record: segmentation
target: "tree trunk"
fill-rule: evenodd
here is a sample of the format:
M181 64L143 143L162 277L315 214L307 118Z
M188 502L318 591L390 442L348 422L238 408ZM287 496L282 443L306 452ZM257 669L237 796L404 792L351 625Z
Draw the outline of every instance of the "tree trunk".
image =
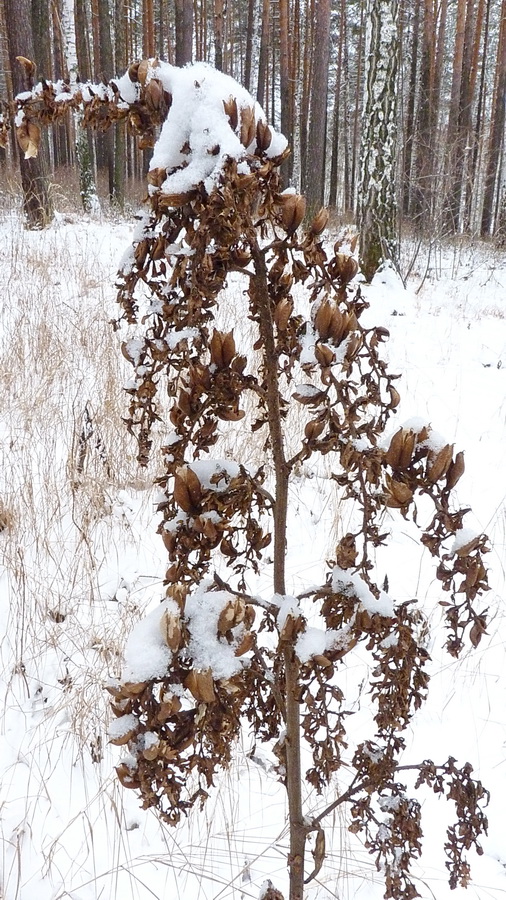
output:
M24 70L16 60L17 55L34 60L34 48L31 21L31 6L28 0L4 0L5 19L13 90L14 95L26 89L27 85ZM18 147L23 197L23 206L28 227L34 229L45 227L53 219L53 206L50 198L43 153L34 158L25 159Z
M335 208L337 204L338 178L339 166L339 156L341 144L340 135L341 89L342 81L343 59L343 53L346 25L346 0L341 0L340 7L340 17L338 51L334 91L334 105L332 123L332 140L331 163L329 190L329 206Z
M289 147L293 149L292 92L293 88L290 77L290 65L291 51L289 35L289 0L279 0L279 28L280 50L280 93L281 115L281 131L287 139ZM290 184L293 171L293 152L283 164L281 170L284 185Z
M216 69L223 71L223 44L224 28L225 6L225 0L214 0L214 25L215 59L214 64Z
M330 25L331 7L330 0L316 0L313 57L309 127L308 136L308 149L304 185L309 216L317 212L324 202L325 184L327 110L327 90L329 70Z
M262 0L261 36L259 53L258 72L257 99L260 106L265 107L265 103L267 95L267 78L269 45L270 19L270 0Z
M360 254L362 271L369 282L382 262L388 259L397 261L398 228L396 194L397 90L397 76L399 45L397 32L398 24L398 0L369 0L368 17L370 28L366 60L366 94L361 159L360 216L359 226L361 237Z
M405 130L403 168L402 201L403 214L408 216L410 209L411 194L413 182L412 172L415 140L415 103L419 73L418 62L420 14L420 4L416 3L414 8L410 52L410 65ZM405 3L404 12L408 11Z
M481 233L483 237L490 234L493 224L494 200L499 172L505 120L506 88L506 0L502 0L500 30L497 54L495 88L492 109L492 114L485 180L484 198L481 225Z
M244 71L244 85L247 90L251 92L252 90L252 70L253 48L253 36L255 24L255 0L248 0L248 12L246 34L246 45Z
M472 116L471 118L475 81L475 72L473 68L474 45L473 36L478 37L476 26L475 7L475 0L467 0L464 36L464 47L462 61L457 127L454 144L455 150L453 172L453 183L450 189L448 222L453 232L458 232L461 228L461 203L463 191L463 185L466 175L466 165L469 155L468 147L471 134Z
M175 0L175 66L182 67L192 62L193 56L193 11L192 0Z

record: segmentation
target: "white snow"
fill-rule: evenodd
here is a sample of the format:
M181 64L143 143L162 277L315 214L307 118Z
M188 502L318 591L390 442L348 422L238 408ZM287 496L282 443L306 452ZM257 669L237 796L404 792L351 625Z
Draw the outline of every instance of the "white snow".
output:
M339 566L335 566L332 571L332 589L345 595L351 597L356 597L363 609L372 614L378 614L385 617L394 616L394 607L392 598L384 591L380 591L379 597L376 598L366 583L360 575L340 568Z
M255 122L265 121L264 113L248 92L232 78L201 62L181 69L163 62L157 62L148 73L147 82L153 77L158 78L173 100L154 149L150 167L151 171L159 168L167 170L167 176L159 190L166 195L186 194L202 183L211 191L219 176L226 158L240 160L257 145L255 138L246 148L240 141L240 122L236 133L231 126L223 103L234 97L240 115L241 110L250 108L254 110ZM270 159L282 154L287 145L286 139L271 128L272 140L266 153ZM126 74L116 82L123 98L129 102L136 97L137 89Z
M137 683L161 677L165 674L172 658L172 653L163 639L160 627L161 618L165 610L177 614L178 608L174 601L166 599L155 608L132 629L125 647L122 677L123 681Z
M186 602L185 612L191 636L188 650L196 670L204 671L210 668L215 679L227 679L242 670L244 663L234 653L237 644L229 644L225 637L217 635L217 627L220 613L233 596L225 591L210 591L204 582L196 590L192 592Z

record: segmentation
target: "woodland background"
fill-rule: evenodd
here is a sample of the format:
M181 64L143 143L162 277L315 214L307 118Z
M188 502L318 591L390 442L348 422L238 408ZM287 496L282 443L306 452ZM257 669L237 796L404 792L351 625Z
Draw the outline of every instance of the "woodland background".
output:
M236 78L256 96L271 122L286 135L293 149L285 174L286 181L305 191L313 208L322 202L339 211L339 221L355 221L358 213L361 145L367 145L369 123L364 115L365 78L368 68L365 47L371 5L364 0L198 0L18 0L0 0L0 96L5 102L25 87L21 67L11 65L15 54L33 55L39 77L98 81L122 73L133 60L157 55L176 66L203 59ZM502 239L506 228L506 196L503 186L503 146L506 100L506 0L374 0L375 13L398 23L397 72L395 84L397 116L396 182L400 229L438 236L466 232ZM121 125L106 135L89 135L89 146L101 191L121 207L126 199L138 198L151 151L139 149ZM75 163L75 123L69 119L66 125L52 126L45 137L45 161L55 181L62 182ZM16 149L11 135L11 145L0 152L0 169L5 183L14 176Z

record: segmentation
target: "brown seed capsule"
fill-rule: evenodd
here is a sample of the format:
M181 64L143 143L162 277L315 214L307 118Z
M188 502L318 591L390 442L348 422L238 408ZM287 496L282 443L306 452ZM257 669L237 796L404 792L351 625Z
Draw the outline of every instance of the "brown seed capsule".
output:
M211 669L207 669L203 671L197 671L192 669L185 680L184 685L192 694L197 701L207 703L211 703L216 700L216 696L214 688L214 682Z
M274 312L274 322L280 332L285 331L287 327L289 319L293 311L294 304L292 299L284 297L276 306Z
M403 432L403 442L399 457L398 468L407 468L410 464L416 443L417 436L415 432L410 430Z
M144 691L148 684L148 682L141 682L135 683L127 682L122 685L122 691L125 696L135 698Z
M269 126L266 122L259 120L256 129L256 139L257 149L263 152L268 149L272 141L272 132Z
M249 631L245 631L236 648L235 647L234 656L239 657L250 650L251 650L254 644L254 635Z
M338 345L341 342L348 332L348 318L342 314L340 310L337 307L333 312L329 327L329 335L332 339L334 343Z
M326 368L330 366L334 360L334 353L328 345L318 342L315 347L315 356L318 362L321 366Z
M128 71L128 75L130 79L133 83L138 83L139 79L138 77L138 73L140 61L136 61L129 66Z
M322 207L316 215L312 222L309 230L311 234L317 236L323 232L328 223L329 217L329 213L328 208Z
M238 114L237 101L231 94L228 99L223 101L223 104L225 113L229 119L230 126L235 133L238 125Z
M227 631L241 623L244 619L245 611L245 603L240 597L235 597L228 601L221 611L218 619L217 628L219 634L223 635Z
M453 451L453 445L445 445L438 453L430 453L427 462L427 478L431 483L435 483L447 473L452 461Z
M242 145L246 148L248 148L255 138L256 132L255 111L253 107L241 107L240 116L241 123L240 128L240 138Z
M189 465L183 469L179 470L187 485L193 507L199 508L202 498L202 485L197 475L191 467Z
M456 456L454 461L450 465L447 473L446 486L447 490L452 490L456 485L464 473L465 469L464 455L463 451L459 451Z
M388 479L388 490L386 503L387 507L394 508L403 508L409 505L413 498L413 493L410 487L402 482L397 481L392 479Z
M390 403L388 408L393 409L397 408L400 402L400 394L393 386L389 386L389 391L391 399Z
M245 411L240 409L234 408L230 408L226 409L224 408L216 412L218 418L224 421L238 421L245 417Z
M176 652L181 645L182 635L182 630L180 616L173 613L166 609L163 613L160 620L160 631L164 641L172 652Z
M359 267L357 260L353 257L345 253L340 252L336 254L335 259L336 268L341 281L346 285L356 276Z
M321 654L317 654L312 657L315 663L320 666L324 668L328 668L328 667L332 666L332 662L325 655Z
M183 511L189 514L195 512L188 486L180 474L176 473L174 477L174 486L173 495L176 502Z
M330 324L332 319L334 308L328 301L324 301L317 309L314 320L315 327L320 337L323 341L327 340L330 334Z
M232 361L236 353L236 347L233 335L233 331L231 331L222 335L222 345L221 349L223 365L224 367L228 367Z
M306 425L304 430L305 436L308 441L316 440L322 433L325 427L325 421L311 420Z
M123 787L131 789L135 789L140 786L139 782L135 775L125 763L122 763L115 768L118 779Z
M385 462L394 469L399 467L400 454L403 446L404 438L404 430L401 428L392 436L389 447L385 455Z
M287 203L283 205L282 216L282 224L288 234L294 233L302 222L304 218L306 210L306 200L304 196L294 194L288 195L290 199Z
M127 744L137 733L135 728L132 728L123 734L117 737L109 739L109 743L115 746L123 746Z
M211 363L215 365L219 369L223 368L223 356L222 352L223 336L222 332L215 329L210 339L209 346L211 357Z

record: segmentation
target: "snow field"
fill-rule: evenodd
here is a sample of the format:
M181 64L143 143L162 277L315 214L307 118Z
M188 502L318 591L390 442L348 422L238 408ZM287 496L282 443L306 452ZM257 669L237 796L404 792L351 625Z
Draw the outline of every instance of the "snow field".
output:
M0 499L2 566L0 581L1 668L0 789L0 895L6 900L106 900L170 896L187 900L257 897L265 877L284 889L287 841L284 792L272 771L273 754L243 736L233 768L222 776L203 813L172 831L160 825L153 814L140 810L136 796L120 787L113 773L121 752L107 745L108 714L105 682L121 670L121 655L132 625L163 598L164 548L156 530L156 451L148 472L137 469L134 443L122 425L127 399L121 388L130 373L119 351L120 338L107 323L117 315L113 275L132 233L129 224L59 219L44 233L25 232L15 213L0 219L3 255L0 265ZM442 248L435 267L418 260L406 291L393 273L380 274L366 291L371 304L368 317L392 333L387 351L392 370L404 375L398 384L403 401L391 429L418 415L466 452L466 473L457 488L459 502L474 507L467 525L491 535L491 626L478 649L453 662L440 651L444 639L437 602L442 596L429 558L415 543L415 530L395 514L384 514L393 541L378 556L379 570L389 577L389 594L397 600L420 598L422 634L426 620L436 630L429 646L433 661L430 699L410 728L407 759L444 761L451 752L461 763L469 759L491 793L490 832L483 857L473 860L473 884L468 891L447 889L441 845L451 810L426 793L426 847L418 872L423 900L502 898L506 891L502 812L505 800L505 662L503 613L506 470L504 465L506 349L506 266L485 246L461 248ZM341 506L326 458L320 468L304 465L291 488L288 588L293 594L318 579L350 512ZM364 847L344 828L341 812L328 827L329 858L318 879L308 887L308 898L380 899L383 883ZM339 681L355 711L351 739L361 739L370 722L368 699L361 686L368 658L357 652ZM232 278L218 327L234 328L237 342L248 342L249 322L235 314L243 298ZM245 451L246 462L260 458L263 440L253 434L239 447L231 431L217 454L233 460ZM252 587L259 592L270 590L268 568ZM294 434L301 412L297 405L286 435ZM308 791L308 815L322 802Z

